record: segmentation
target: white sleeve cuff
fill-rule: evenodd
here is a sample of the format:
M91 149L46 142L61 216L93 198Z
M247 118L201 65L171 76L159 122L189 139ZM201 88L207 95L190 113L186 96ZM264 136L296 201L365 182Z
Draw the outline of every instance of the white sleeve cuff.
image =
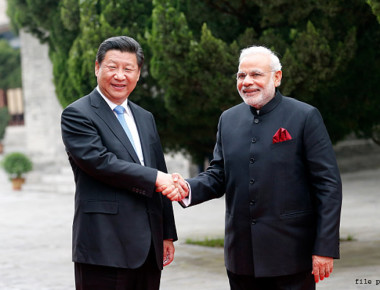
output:
M187 197L180 201L181 205L185 206L183 207L188 207L191 203L191 189L190 184L186 181L185 181L189 189L189 195Z

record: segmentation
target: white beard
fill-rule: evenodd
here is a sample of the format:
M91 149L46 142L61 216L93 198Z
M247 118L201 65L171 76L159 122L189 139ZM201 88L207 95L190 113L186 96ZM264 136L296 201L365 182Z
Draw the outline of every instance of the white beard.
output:
M245 103L257 109L260 109L266 104L274 97L275 93L274 79L272 77L271 80L266 87L257 94L258 95L252 96L246 96L243 92L243 91L246 87L243 86L240 91L238 90L239 94Z

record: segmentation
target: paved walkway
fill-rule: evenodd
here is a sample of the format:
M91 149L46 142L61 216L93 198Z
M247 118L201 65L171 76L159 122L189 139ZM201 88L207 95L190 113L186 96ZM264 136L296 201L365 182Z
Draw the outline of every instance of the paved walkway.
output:
M65 290L74 289L73 276L73 266L71 262L71 229L73 210L73 193L57 194L52 187L51 193L30 191L14 192L4 172L0 169L0 290ZM342 238L354 238L352 242L342 242L341 251L342 259L336 262L333 276L318 284L317 289L349 290L354 289L380 289L380 169L346 174L343 175L344 195L341 229ZM224 198L184 210L175 203L174 207L179 237L180 241L176 243L176 260L163 271L161 289L166 290L229 290L223 262L223 250L186 245L186 238L222 237L224 226Z

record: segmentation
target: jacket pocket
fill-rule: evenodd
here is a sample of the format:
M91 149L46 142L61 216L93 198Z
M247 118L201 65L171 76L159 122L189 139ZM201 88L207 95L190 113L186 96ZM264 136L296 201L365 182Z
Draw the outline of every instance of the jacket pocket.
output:
M83 212L86 213L96 213L113 214L117 214L119 206L118 202L102 201L86 201L83 206Z
M314 211L312 210L301 210L299 211L294 211L283 213L280 215L281 219L289 219L304 218L310 216L308 217L313 217L314 213Z

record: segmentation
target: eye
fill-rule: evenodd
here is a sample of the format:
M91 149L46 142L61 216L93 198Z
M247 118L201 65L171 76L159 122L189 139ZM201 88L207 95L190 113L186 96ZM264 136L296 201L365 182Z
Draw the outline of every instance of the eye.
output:
M115 70L116 68L116 66L110 65L106 67L110 70Z
M263 74L258 72L253 72L255 73L251 73L250 76L254 79L255 79L259 78L263 76Z
M242 80L245 79L246 75L245 73L237 73L236 77L238 80Z

